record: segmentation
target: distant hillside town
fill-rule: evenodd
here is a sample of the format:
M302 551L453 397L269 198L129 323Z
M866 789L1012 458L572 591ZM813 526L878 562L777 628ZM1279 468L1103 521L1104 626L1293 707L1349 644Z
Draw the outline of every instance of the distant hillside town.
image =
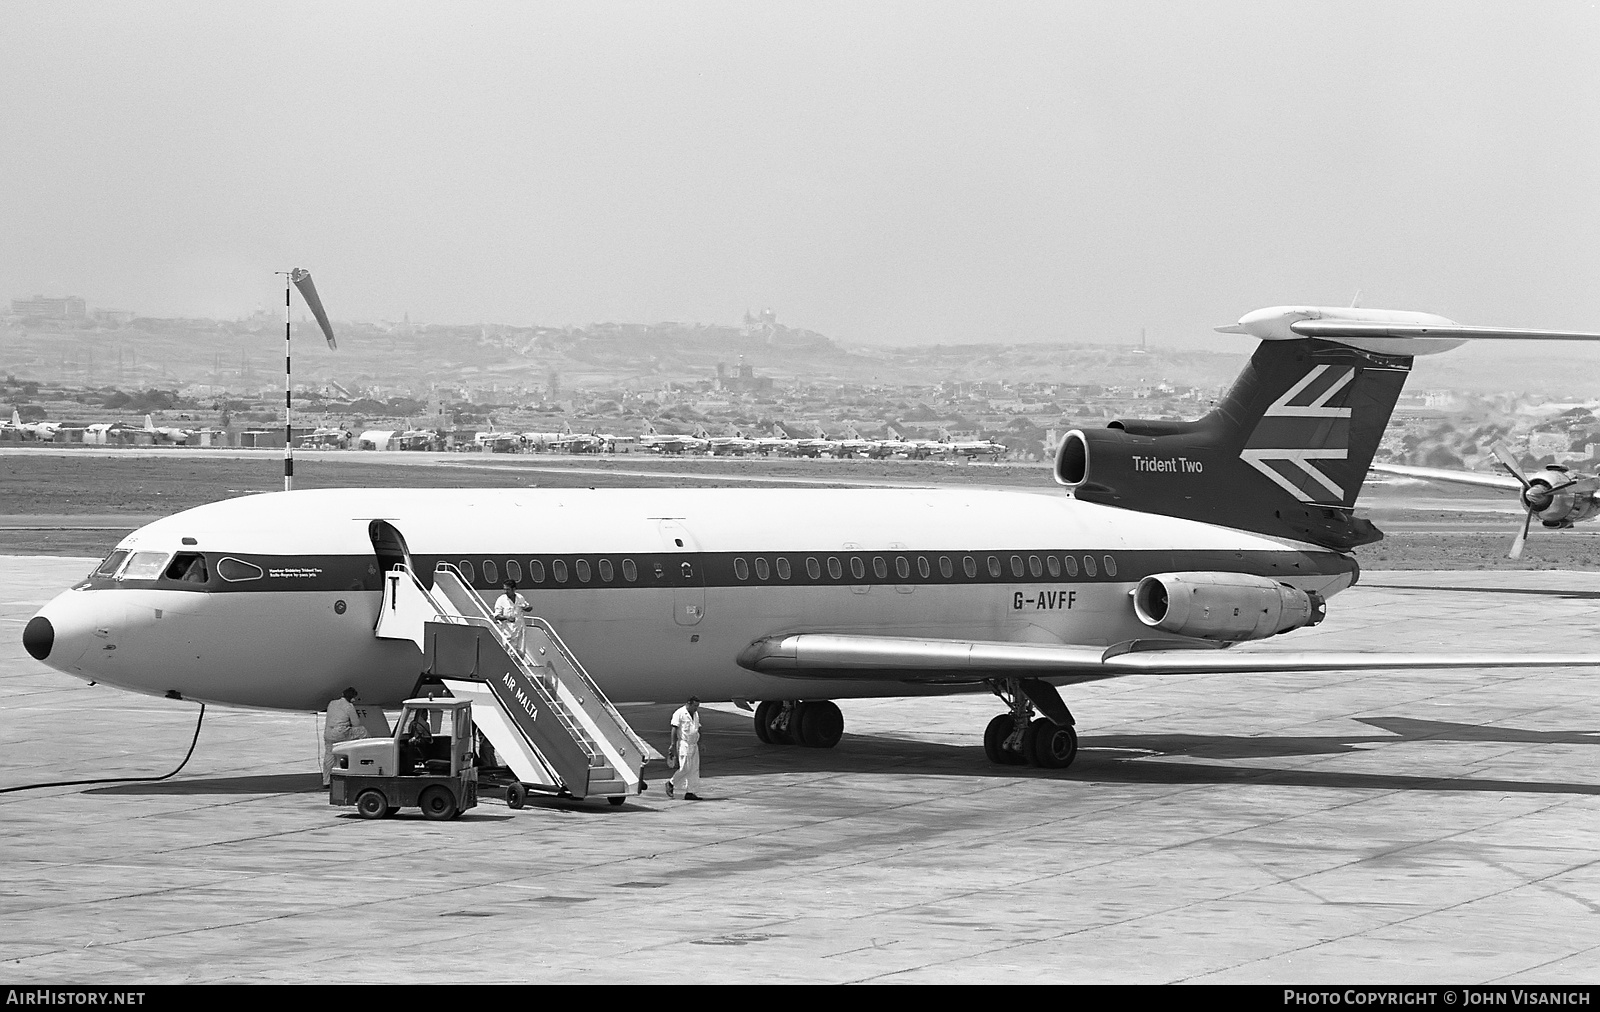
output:
M312 325L296 321L294 369L295 438L301 446L518 452L654 452L991 458L1023 461L1050 459L1063 432L1120 418L1188 419L1203 415L1243 367L1249 348L1206 352L1127 344L953 344L897 348L844 348L820 333L786 324L770 308L746 312L740 323L601 323L565 327L339 321L339 350L329 352ZM161 319L94 307L78 296L14 297L0 327L0 440L282 447L283 439L283 316L264 309L239 320ZM1600 400L1558 400L1532 394L1433 389L1404 394L1377 457L1390 462L1488 469L1493 442L1509 441L1532 462L1592 465L1600 448Z

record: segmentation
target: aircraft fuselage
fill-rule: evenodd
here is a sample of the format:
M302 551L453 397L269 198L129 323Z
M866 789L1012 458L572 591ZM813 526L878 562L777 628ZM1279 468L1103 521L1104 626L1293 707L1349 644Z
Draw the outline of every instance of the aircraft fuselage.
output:
M414 644L374 638L384 569L401 557L373 540L374 520L399 533L414 573L427 574L441 561L457 567L489 603L510 576L539 615L552 623L613 700L834 698L972 691L983 684L913 686L901 681L799 680L760 674L738 666L738 653L759 636L816 631L1021 642L1104 645L1161 635L1139 623L1128 592L1149 574L1204 570L1254 573L1328 596L1352 584L1357 565L1345 554L1191 521L1143 514L1030 492L950 490L409 490L347 489L263 494L198 507L150 524L123 539L115 561L45 606L24 637L35 656L65 673L137 691L257 707L315 711L350 684L369 702L394 705L412 691L425 662ZM197 555L205 578L193 579Z

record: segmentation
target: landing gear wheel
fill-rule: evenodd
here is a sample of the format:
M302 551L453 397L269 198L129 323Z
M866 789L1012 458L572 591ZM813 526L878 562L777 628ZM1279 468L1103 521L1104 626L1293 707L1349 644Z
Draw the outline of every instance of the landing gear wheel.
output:
M797 737L804 746L815 748L830 748L836 745L842 736L845 719L836 704L828 700L805 702L799 712Z
M621 807L627 800L625 796L612 796L607 798L609 804L614 807Z
M755 732L759 740L766 744L775 744L771 724L773 719L781 709L781 702L768 700L760 702L756 708L753 719Z
M392 810L388 807L386 798L378 789L368 789L363 791L357 796L355 805L358 815L365 819L378 819L383 818L390 814Z
M1030 724L1024 739L1024 751L1029 762L1036 767L1047 769L1063 769L1071 765L1077 753L1078 743L1075 731L1071 726L1061 726L1046 718L1040 717Z
M997 765L1023 765L1026 761L1023 755L1004 748L1004 743L1013 731L1014 721L1011 713L1004 713L993 718L987 726L984 735L984 747L986 755L990 762Z
M426 817L431 820L442 821L452 819L458 812L456 803L448 788L436 785L424 790L419 798L419 806Z
M526 788L520 783L514 783L506 788L506 802L509 809L521 809L525 807L527 796Z

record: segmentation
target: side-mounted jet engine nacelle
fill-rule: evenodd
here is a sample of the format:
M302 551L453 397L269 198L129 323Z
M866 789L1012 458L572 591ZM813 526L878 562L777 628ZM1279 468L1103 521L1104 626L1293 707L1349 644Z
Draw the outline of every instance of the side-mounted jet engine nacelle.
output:
M1182 636L1225 642L1262 639L1295 629L1317 625L1326 615L1326 604L1320 593L1305 591L1265 577L1225 572L1182 572L1150 575L1141 580L1132 594L1137 617L1149 627Z

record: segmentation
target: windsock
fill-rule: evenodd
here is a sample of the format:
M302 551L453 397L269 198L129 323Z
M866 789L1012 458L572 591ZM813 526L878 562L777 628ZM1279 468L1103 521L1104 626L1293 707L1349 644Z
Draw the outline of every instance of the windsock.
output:
M330 349L336 350L337 346L331 325L315 288L310 272L301 268L294 268L290 273L290 279L300 292L305 302L312 312L325 336Z

